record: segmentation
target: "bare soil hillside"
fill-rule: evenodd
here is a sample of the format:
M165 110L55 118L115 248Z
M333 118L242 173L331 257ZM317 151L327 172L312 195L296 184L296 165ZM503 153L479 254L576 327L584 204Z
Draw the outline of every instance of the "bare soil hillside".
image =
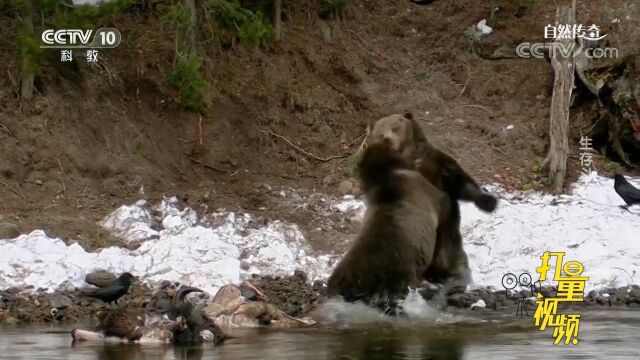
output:
M15 55L0 53L0 139L0 222L16 223L23 233L38 229L95 248L117 243L95 224L122 203L174 195L198 210L223 208L250 212L266 219L282 219L299 223L317 249L335 249L342 234L354 232L354 227L312 212L302 212L279 194L282 189L293 189L304 195L323 193L339 195L338 183L351 179L349 156L357 152L369 121L392 113L411 109L432 141L455 156L465 168L481 182L498 182L511 189L545 188L544 175L537 170L546 153L548 124L553 72L545 59L482 59L467 36L468 30L491 15L491 2L478 0L436 1L423 7L406 1L351 1L339 20L318 20L319 5L284 5L283 41L256 49L207 47L206 76L212 82L213 100L211 116L203 117L180 108L177 92L166 81L173 64L175 46L172 31L153 14L133 10L109 20L109 24L119 29L124 38L119 48L100 51L101 66L95 69L79 58L71 64L54 62L44 66L36 82L38 93L32 101L20 103L15 95L19 66ZM543 41L544 27L553 22L556 7L568 1L538 1L525 11L505 6L492 34L482 40L487 50L514 46L523 41ZM616 36L621 53L637 50L638 15L631 12L632 0L608 0L597 6L582 1L578 8L578 20L584 24L601 24L602 30ZM578 133L572 136L568 184L580 174ZM603 169L608 161L596 155L596 166Z

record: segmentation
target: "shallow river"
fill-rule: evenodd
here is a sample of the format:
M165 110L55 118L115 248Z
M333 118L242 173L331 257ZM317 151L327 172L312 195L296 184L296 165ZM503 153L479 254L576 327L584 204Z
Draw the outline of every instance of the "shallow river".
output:
M517 319L513 316L490 319L460 318L454 321L419 323L391 323L344 328L277 331L264 329L238 332L234 333L237 337L218 347L176 348L169 346L108 343L85 343L73 345L67 328L56 327L0 328L0 359L160 359L320 359L474 359L640 359L640 310L626 310L616 310L583 312L580 327L580 343L576 346L552 345L551 329L543 332L533 328L533 319Z

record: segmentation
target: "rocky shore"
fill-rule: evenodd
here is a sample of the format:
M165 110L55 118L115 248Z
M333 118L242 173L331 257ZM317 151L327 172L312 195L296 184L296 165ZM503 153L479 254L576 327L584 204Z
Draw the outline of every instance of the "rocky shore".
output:
M0 290L0 325L22 325L38 323L69 324L94 321L97 312L104 309L104 303L82 295L87 288L76 288L68 284L64 284L50 294L47 289L15 288ZM309 282L305 273L297 270L292 276L255 276L249 281L267 297L262 299L252 289L241 287L242 294L247 300L266 300L288 315L299 317L308 315L326 300L326 285L321 281ZM505 290L496 291L491 288L476 288L463 293L444 294L440 289L433 287L418 290L424 298L444 308L470 309L476 311L515 312L518 302L523 302L530 315L536 308L535 300L530 291L524 290L507 294ZM142 283L136 283L131 286L129 293L120 300L131 306L145 308L152 313L163 306L163 302L170 301L180 284L166 281L151 287ZM605 289L588 293L584 301L570 304L581 308L596 307L640 307L640 286L633 285L626 287ZM110 281L115 275L96 272L88 275L87 279L89 283L98 284L102 281ZM205 303L210 302L210 294L191 294L192 301ZM556 289L548 286L541 289L541 294L546 297L555 297Z

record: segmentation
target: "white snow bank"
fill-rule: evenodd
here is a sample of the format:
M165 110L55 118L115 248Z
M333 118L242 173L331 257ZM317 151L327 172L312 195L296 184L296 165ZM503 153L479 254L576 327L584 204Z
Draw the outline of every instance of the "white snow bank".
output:
M502 277L507 273L520 274L526 272L535 280L539 279L535 269L541 265L540 256L546 251L565 252L564 261L580 261L585 267L584 275L591 277L586 284L586 294L589 290L610 287L617 287L640 283L640 207L636 206L627 211L620 208L624 203L613 188L613 180L592 173L581 178L574 185L570 194L558 196L539 193L509 193L496 186L487 186L488 190L499 195L501 199L498 209L492 214L483 213L470 203L461 202L461 228L465 249L468 254L474 282L478 286L491 286L498 290L502 289ZM362 212L365 206L361 202L348 198L333 207L344 212ZM553 278L555 258L552 258L550 271L547 277ZM640 181L628 178L635 186L640 187Z
M497 290L502 289L502 277L507 273L520 274L526 272L535 280L539 279L535 269L541 265L540 256L546 251L565 252L564 261L580 261L585 268L584 275L591 277L586 284L586 291L610 287L617 287L640 283L640 206L632 207L627 211L620 208L624 203L613 188L613 180L593 174L579 178L569 195L554 196L540 193L525 194L505 192L501 187L487 186L488 190L502 197L498 208L493 214L487 214L479 210L471 203L461 202L461 230L475 285L482 286L492 286ZM338 208L348 211L365 209L350 200L345 200ZM555 258L552 258L549 277L553 278ZM627 179L640 188L639 180Z
M253 273L276 275L290 275L296 268L305 271L310 280L327 278L336 260L334 256L317 254L310 248L296 225L278 221L262 224L248 214L218 212L199 217L191 208L179 209L175 198L170 198L152 210L144 201L117 209L100 224L130 242L144 242L136 251L113 247L90 254L77 244L67 245L60 240L47 237L42 231L35 231L12 240L0 240L0 288L31 285L52 290L67 280L76 286L84 285L84 275L98 267L116 273L129 271L151 282L167 280L198 286L211 293L221 286L248 277ZM613 180L594 175L579 179L571 194L558 197L534 193L529 195L508 193L497 187L490 188L503 198L494 214L484 214L470 203L461 203L462 219L461 229L475 284L502 289L501 281L504 274L528 272L537 280L536 267L540 266L540 257L545 250L566 252L565 261L574 260L582 262L589 280L586 291L606 287L616 287L639 283L640 261L640 209L623 210L618 206L624 204L613 189ZM326 201L331 211L360 218L365 207L363 203L349 196L336 202ZM639 186L638 180L628 179Z
M491 285L498 289L502 289L501 281L504 274L513 272L516 276L527 271L535 281L538 277L535 269L541 265L540 256L546 251L565 252L564 261L579 260L584 266L584 275L590 277L586 285L586 291L608 287L617 287L640 283L640 209L623 210L618 206L625 204L613 189L613 180L593 174L589 176L583 176L573 187L571 194L558 196L535 194L527 196L502 192L499 207L494 214L484 214L469 203L461 203L462 221L461 230L473 275L474 282L479 285ZM555 258L552 258L549 277L553 278ZM628 178L638 187L638 182Z
M149 209L144 201L128 206L122 206L101 222L102 226L130 242L144 241L138 249L131 251L117 247L106 248L96 253L86 252L79 244L67 245L61 240L47 237L43 231L35 231L12 240L0 240L0 288L29 285L52 290L67 280L75 286L83 286L86 273L98 268L117 273L128 271L151 283L163 280L176 281L198 287L213 294L220 286L249 277L253 273L263 273L275 275L291 275L296 268L305 271L310 280L329 277L332 264L332 256L314 254L296 225L277 222L257 227L249 214L213 213L200 219L191 208L178 209L176 198L165 199L156 209ZM155 231L154 226L162 229Z

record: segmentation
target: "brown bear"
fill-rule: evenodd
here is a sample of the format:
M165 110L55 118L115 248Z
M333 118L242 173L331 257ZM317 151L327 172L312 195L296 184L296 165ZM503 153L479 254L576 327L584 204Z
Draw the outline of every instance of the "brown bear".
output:
M392 148L390 142L384 141L366 147L358 167L358 173L362 183L367 205L364 223L354 243L332 273L327 283L329 296L341 295L346 302L360 301L389 310L395 310L395 301L405 296L410 287L419 287L422 283L424 274L431 264L436 245L436 232L440 218L449 213L449 201L447 196L430 183L419 173L412 169L412 163Z
M462 239L460 232L460 212L458 200L471 201L479 208L487 212L493 212L497 205L497 198L481 190L473 178L465 172L455 159L437 148L430 143L411 113L407 112L403 114L395 114L380 119L369 125L367 142L368 146L382 142L389 142L393 150L401 154L408 161L413 162L416 168L429 182L448 195L450 202L448 215L440 218L438 227L435 253L431 265L424 275L427 281L447 285L450 291L464 290L471 279L467 256L463 248Z

